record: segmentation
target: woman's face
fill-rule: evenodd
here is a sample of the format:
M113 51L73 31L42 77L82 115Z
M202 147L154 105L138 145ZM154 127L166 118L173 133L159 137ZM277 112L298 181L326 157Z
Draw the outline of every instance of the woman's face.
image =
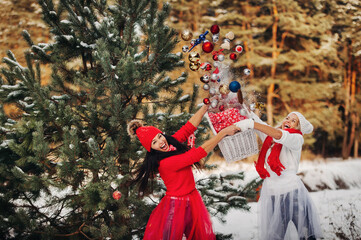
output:
M289 115L283 120L281 127L283 128L281 129L287 129L291 128L295 129L299 129L299 120L296 114L293 113Z
M167 141L163 134L159 133L153 138L151 145L151 148L155 150L157 150L163 152L167 152L169 150L169 146Z

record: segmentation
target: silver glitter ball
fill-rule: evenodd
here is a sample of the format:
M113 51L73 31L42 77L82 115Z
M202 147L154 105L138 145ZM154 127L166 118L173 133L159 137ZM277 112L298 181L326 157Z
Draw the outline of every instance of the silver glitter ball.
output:
M220 54L219 56L218 54L218 61L222 62L222 60L223 62L225 58L224 54Z
M211 75L211 80L216 81L218 79L218 75L214 73Z
M189 48L189 46L185 45L182 47L182 51L184 52L188 52Z
M251 74L251 70L247 68L243 70L243 73L248 76L249 75Z
M204 84L203 87L203 89L207 91L208 89L209 91L210 87L208 84Z

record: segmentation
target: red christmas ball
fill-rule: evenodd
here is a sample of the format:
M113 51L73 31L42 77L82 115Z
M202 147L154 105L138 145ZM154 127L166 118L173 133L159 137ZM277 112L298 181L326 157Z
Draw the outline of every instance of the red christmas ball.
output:
M207 64L205 68L205 71L210 71L212 69L212 65L211 64Z
M219 108L220 111L224 111L225 108L224 105L220 105Z
M209 53L213 51L214 47L212 43L210 42L205 42L202 46L203 51L207 53Z
M235 48L235 50L237 53L241 53L243 51L243 47L241 45L237 45Z
M209 105L210 103L210 99L208 98L204 98L203 101L204 104Z
M214 34L218 34L220 30L220 29L218 25L212 25L210 29L211 33Z
M116 191L114 191L112 195L115 200L119 200L120 199L122 195L121 192L120 193L117 189Z
M233 53L230 54L230 59L232 60L236 60L237 58L237 54Z
M218 61L218 55L213 55L213 59L214 61Z

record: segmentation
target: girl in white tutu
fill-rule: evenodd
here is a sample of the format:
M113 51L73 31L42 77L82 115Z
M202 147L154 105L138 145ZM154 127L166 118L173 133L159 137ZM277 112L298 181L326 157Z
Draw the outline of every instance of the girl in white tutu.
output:
M259 117L252 112L250 118L234 124L243 131L254 128L257 134L261 139L263 143L256 166L256 170L264 181L262 187L259 202L259 236L261 240L275 240L314 239L322 237L322 233L317 212L308 192L297 173L301 156L302 146L304 142L303 134L310 134L313 130L313 126L300 112L291 112L283 121L280 128L273 128L261 121Z

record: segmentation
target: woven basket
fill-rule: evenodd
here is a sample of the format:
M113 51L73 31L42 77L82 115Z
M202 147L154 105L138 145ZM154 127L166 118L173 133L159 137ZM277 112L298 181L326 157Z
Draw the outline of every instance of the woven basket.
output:
M222 139L218 144L219 147L223 155L227 162L232 162L244 159L253 155L258 154L259 151L258 146L256 135L253 129L248 130L243 132L239 132L231 136L227 136ZM217 134L207 113L205 115L209 123L213 133L215 135Z

